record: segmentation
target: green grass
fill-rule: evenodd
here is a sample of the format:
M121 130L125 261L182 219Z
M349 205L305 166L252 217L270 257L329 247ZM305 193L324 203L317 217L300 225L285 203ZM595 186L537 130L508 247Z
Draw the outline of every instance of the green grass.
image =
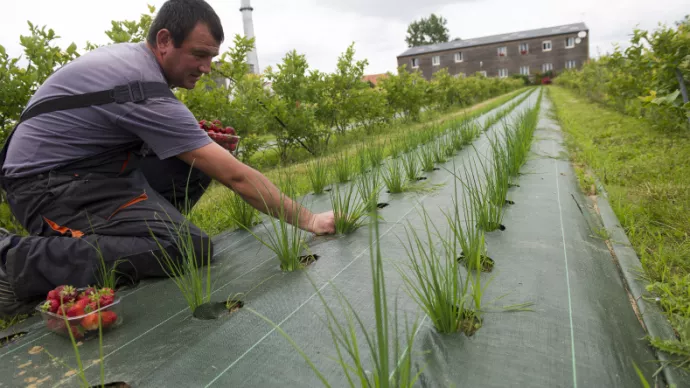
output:
M690 134L686 132L662 132L651 127L643 120L624 115L602 105L587 101L562 87L548 87L548 92L553 102L558 119L566 136L566 141L574 166L591 170L599 179L607 192L610 203L641 261L643 274L650 282L648 289L660 298L660 304L681 339L671 344L663 344L664 348L674 347L686 360L690 360L690 329L690 303L690 224L688 217L690 210ZM662 343L657 340L653 344L661 347Z

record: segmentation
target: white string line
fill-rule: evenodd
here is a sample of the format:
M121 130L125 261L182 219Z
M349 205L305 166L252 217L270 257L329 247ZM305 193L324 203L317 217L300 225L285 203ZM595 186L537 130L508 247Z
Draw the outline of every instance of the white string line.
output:
M571 349L573 376L573 383L575 388L577 388L576 369L575 347L574 338L573 318L571 294L571 290L569 278L569 274L567 253L565 236L560 196L559 171L557 162L554 158L554 165L556 173L555 177L556 183L559 212L564 257L568 300L569 321L570 327ZM552 144L554 155L556 154L555 141Z

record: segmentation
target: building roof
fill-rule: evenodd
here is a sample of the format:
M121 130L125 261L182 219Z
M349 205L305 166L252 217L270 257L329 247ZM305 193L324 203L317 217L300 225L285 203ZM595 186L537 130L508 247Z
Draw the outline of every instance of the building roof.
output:
M381 78L385 78L388 76L386 73L384 73L379 74L364 75L361 80L364 82L370 82L375 86L376 86L379 79Z
M588 30L587 26L581 22L572 24L522 31L468 39L463 40L459 40L422 46L412 47L408 49L397 57L399 57L422 54L455 49L503 42L524 39L530 39L539 37L584 31Z

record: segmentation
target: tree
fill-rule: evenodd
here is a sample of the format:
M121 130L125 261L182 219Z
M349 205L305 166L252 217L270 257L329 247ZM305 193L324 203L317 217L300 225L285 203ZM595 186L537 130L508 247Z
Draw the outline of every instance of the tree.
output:
M413 21L408 27L406 41L409 47L413 47L435 43L448 42L449 40L449 31L446 26L447 20L441 16L437 16L433 13L427 18L422 18L418 21Z

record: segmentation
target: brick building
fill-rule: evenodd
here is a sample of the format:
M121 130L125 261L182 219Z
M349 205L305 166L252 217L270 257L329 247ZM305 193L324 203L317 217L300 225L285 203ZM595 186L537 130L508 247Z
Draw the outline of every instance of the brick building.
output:
M515 74L522 74L532 76L536 73L544 73L550 70L557 73L569 68L580 68L589 58L589 30L583 22L567 25L454 41L410 48L397 57L398 66L406 65L408 71L419 70L428 81L435 72L445 67L452 76L467 76L479 72L487 76L506 77Z

